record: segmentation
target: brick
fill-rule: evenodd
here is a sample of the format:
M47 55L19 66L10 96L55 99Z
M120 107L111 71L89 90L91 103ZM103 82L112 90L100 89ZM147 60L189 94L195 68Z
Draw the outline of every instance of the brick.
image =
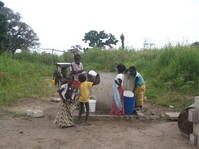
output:
M195 96L194 100L194 104L195 108L198 108L199 110L199 96Z
M199 111L196 109L189 109L188 114L188 121L195 123L198 123L199 121Z
M199 124L193 123L193 133L197 134L198 136L199 134Z

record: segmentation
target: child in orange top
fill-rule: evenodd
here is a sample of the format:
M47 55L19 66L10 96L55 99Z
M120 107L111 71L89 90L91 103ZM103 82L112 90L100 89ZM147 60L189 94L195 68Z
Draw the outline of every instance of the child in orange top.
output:
M88 124L87 122L89 114L89 101L90 91L90 87L91 89L93 85L99 84L100 81L99 74L97 74L96 78L93 82L87 81L86 80L86 76L84 74L80 74L78 77L78 78L80 82L80 95L79 100L80 104L79 115L79 123L81 123L81 116L84 110L84 104L86 108L86 112L85 123Z

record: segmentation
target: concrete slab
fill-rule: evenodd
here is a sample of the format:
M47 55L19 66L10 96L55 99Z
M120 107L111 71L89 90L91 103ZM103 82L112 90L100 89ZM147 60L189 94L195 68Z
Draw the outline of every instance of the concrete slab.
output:
M44 114L42 110L37 110L39 109L36 110L28 109L26 112L28 116L30 116L34 118L39 118L44 116Z
M170 120L178 120L178 115L179 117L180 112L165 112L165 114L168 118Z

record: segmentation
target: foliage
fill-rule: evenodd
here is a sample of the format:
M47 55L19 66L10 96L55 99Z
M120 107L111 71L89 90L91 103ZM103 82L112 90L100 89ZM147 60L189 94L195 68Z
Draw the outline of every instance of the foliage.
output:
M44 52L40 54L35 52L33 53L28 52L30 51L24 51L20 53L16 53L13 57L14 59L27 62L40 64L53 65L58 62L62 62L64 61L63 57L58 57L60 56L49 54L51 53L46 53Z
M38 40L39 40L36 34L30 26L29 26L25 23L20 21L21 17L19 13L16 12L16 13L12 10L6 7L1 7L0 10L0 28L1 26L0 33L0 53L2 53L6 51L13 53L18 49L24 49L33 48L39 45Z
M108 34L103 31L101 31L97 32L96 30L93 30L89 31L87 34L86 32L83 40L83 42L84 40L86 44L89 40L89 45L90 47L105 48L105 46L109 46L107 47L112 48L112 45L116 45L118 41L115 37L115 36L110 33Z
M146 100L152 103L166 106L173 105L179 111L193 102L193 96L199 95L198 87L199 85L199 56L198 47L192 47L194 46L186 47L179 46L177 47L166 47L162 49L144 50L137 51L131 50L104 50L95 48L89 50L85 53L81 53L81 60L86 71L93 69L99 72L115 72L115 66L120 63L124 63L127 67L135 65L146 81ZM30 81L30 86L34 87L33 83L40 87L37 83L37 81L27 80L30 78L37 80L43 83L44 79L52 76L54 60L57 62L73 62L73 53L67 52L62 56L55 56L45 53L39 54L37 53L24 52L11 56L0 56L0 82L3 87L0 92L0 99L5 99L6 104L9 97L11 99L28 96L23 93L24 85L27 89L29 85L23 82L22 76L25 76L24 81ZM12 84L14 83L20 85L20 89L14 89L9 86L8 84ZM15 92L19 92L19 96L14 95L9 91L6 90L14 90ZM39 89L31 89L35 91Z
M122 33L120 37L122 45L122 49L124 49L124 39L125 39L123 34Z

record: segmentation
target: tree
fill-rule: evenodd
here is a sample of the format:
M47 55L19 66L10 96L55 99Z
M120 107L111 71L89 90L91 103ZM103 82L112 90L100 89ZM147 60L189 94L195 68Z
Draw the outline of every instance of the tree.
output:
M199 46L199 42L197 41L191 44L191 46L199 47L197 46Z
M25 49L32 48L39 45L38 40L39 40L36 34L30 26L29 26L25 23L20 21L21 17L19 13L16 13L14 12L10 9L1 4L1 2L0 1L0 53L5 52L3 51L8 51L14 54L17 49ZM1 34L2 32L5 34Z
M4 4L1 0L0 3L0 8L4 7Z
M122 33L120 37L122 45L122 49L124 49L124 39L125 39L123 34Z
M25 23L23 22L18 22L16 27L11 29L10 31L9 29L8 35L9 43L8 48L11 53L16 53L14 52L18 49L24 49L33 48L39 45L38 40L39 40L36 34L32 29L32 28Z
M4 52L6 49L4 48L6 44L7 40L6 36L7 38L7 29L8 23L6 17L2 12L2 11L4 7L4 3L0 1L0 53Z
M105 48L103 47L107 46L111 48L112 48L112 45L116 45L118 41L115 37L115 36L110 33L108 34L103 31L97 32L96 30L92 30L87 33L85 33L83 41L85 41L86 44L88 40L89 42L89 46L92 47Z

